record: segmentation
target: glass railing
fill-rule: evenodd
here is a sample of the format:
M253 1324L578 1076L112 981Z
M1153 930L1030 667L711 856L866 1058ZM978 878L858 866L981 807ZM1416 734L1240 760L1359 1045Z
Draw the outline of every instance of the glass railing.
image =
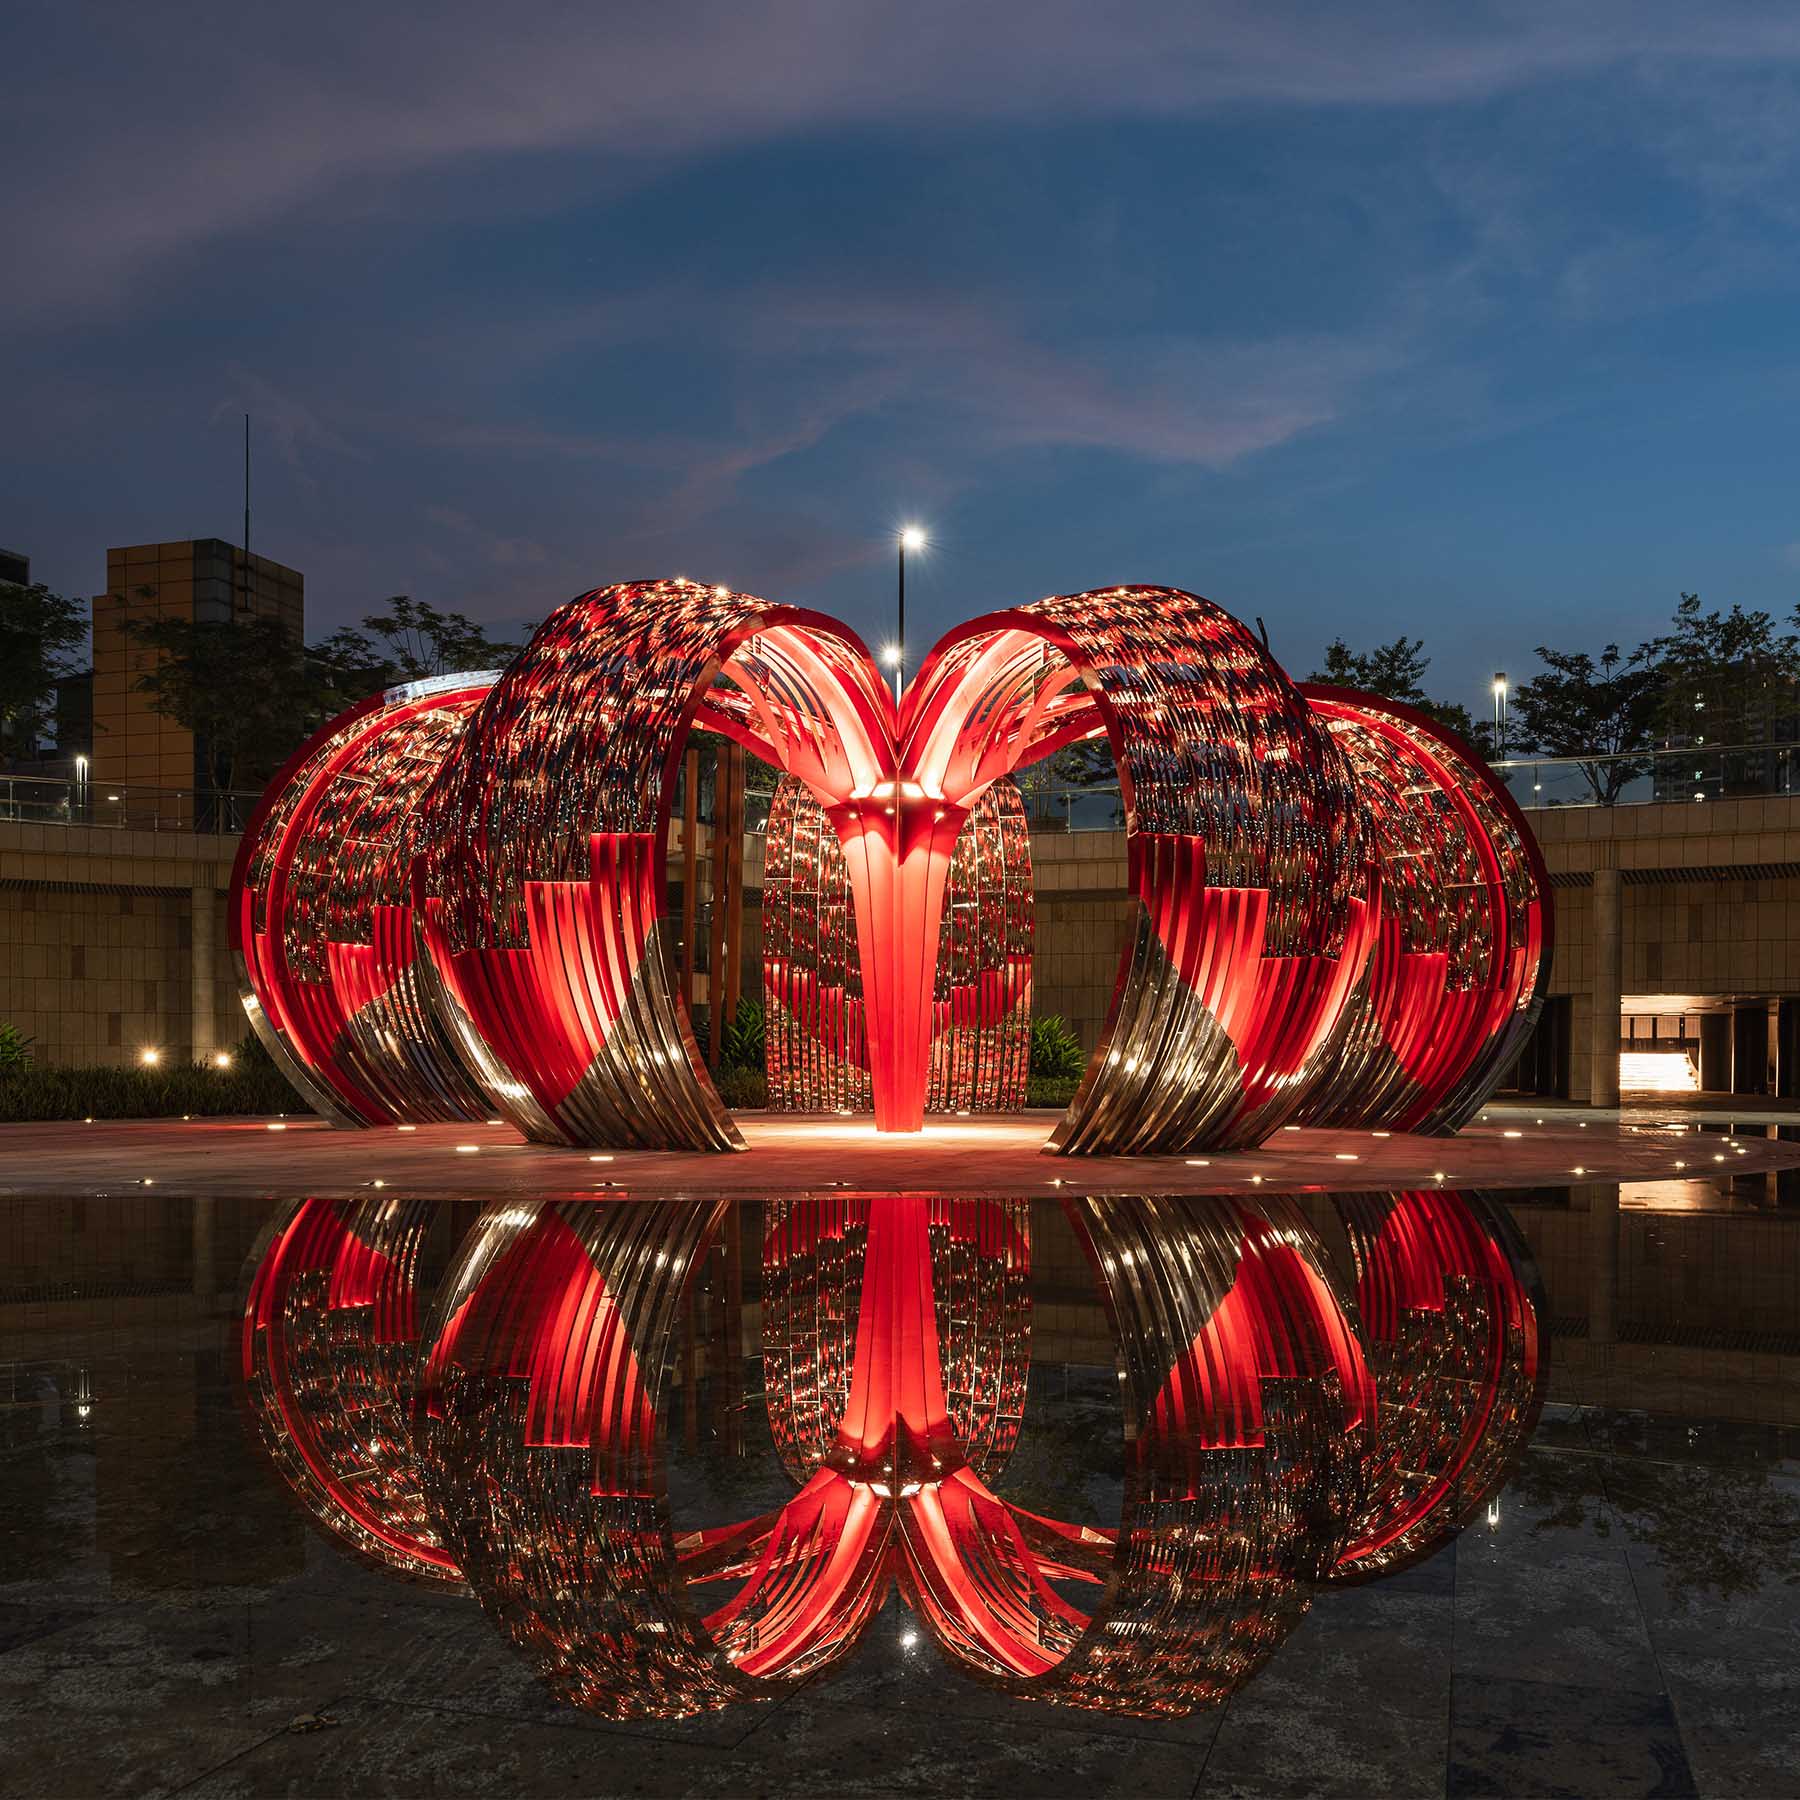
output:
M1767 744L1747 746L1695 747L1649 751L1632 755L1561 759L1510 758L1495 764L1520 807L1528 808L1665 803L1703 803L1729 799L1780 796L1795 792L1800 744Z
M1493 764L1521 808L1713 802L1742 798L1777 797L1800 792L1800 743L1654 750L1631 755L1578 758L1510 758ZM1030 783L1025 799L1033 830L1068 831L1119 830L1125 826L1123 803L1117 785L1073 787L1053 782Z
M228 834L241 831L261 796L253 792L229 792L114 785L93 779L0 775L0 821L165 832Z
M1649 751L1626 756L1575 758L1509 758L1494 765L1521 808L1709 802L1800 793L1800 743ZM260 797L257 793L114 786L98 780L0 775L0 820L159 831L233 833L242 829ZM1043 832L1119 831L1125 827L1124 803L1117 783L1076 786L1039 778L1024 781L1024 802L1032 830ZM753 835L765 832L771 795L752 791L745 795L745 829ZM711 831L711 784L701 791L700 822ZM682 809L678 790L671 810L678 821Z

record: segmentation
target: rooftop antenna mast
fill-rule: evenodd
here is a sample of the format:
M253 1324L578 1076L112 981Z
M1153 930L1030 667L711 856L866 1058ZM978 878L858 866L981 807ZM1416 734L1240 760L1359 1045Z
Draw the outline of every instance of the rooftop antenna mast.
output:
M244 417L244 491L243 548L246 564L246 580L248 583L248 562L250 551L250 416L247 412Z

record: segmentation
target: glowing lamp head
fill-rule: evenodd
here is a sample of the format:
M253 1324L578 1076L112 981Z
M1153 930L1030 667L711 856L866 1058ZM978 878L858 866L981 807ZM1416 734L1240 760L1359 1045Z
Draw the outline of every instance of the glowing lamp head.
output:
M927 536L923 529L915 525L908 525L900 531L900 543L902 548L908 551L922 550L927 544Z
M888 643L881 648L880 657L884 666L892 669L900 666L902 655L900 647L893 643Z
M233 1058L229 1052L220 1051L214 1054L211 1060L214 1067L221 1070L229 1069L233 1063Z
M146 1047L139 1050L139 1062L145 1066L155 1066L160 1063L161 1053L159 1049L152 1047Z
M1507 678L1504 672L1498 672L1493 676L1492 689L1495 697L1503 697L1507 691Z

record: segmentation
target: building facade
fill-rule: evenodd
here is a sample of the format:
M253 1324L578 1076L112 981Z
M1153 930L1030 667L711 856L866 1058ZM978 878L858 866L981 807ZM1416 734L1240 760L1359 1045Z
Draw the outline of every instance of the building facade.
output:
M225 624L256 617L278 618L299 641L304 638L304 582L300 572L216 538L111 548L107 553L106 592L93 600L93 726L92 779L96 788L190 791L205 788L204 757L191 732L153 708L151 697L135 684L155 663L155 653L135 643L126 628L129 622L162 619Z

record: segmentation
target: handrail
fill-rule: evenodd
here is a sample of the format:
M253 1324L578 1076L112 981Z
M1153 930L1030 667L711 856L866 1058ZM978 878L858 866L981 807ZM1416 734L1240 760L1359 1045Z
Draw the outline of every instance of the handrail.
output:
M1492 763L1522 809L1703 802L1800 794L1800 742L1681 747L1585 757L1513 757ZM0 775L0 821L223 835L240 831L261 796L255 791L179 789L109 784L95 778ZM1037 770L1022 784L1028 819L1033 830L1054 832L1117 831L1125 828L1124 802L1117 782L1083 785L1059 781ZM746 831L755 836L765 825L769 795L747 794ZM710 794L703 795L701 822L710 826Z
M257 802L258 794L239 790L201 790L110 784L91 776L57 777L0 774L0 822L6 822L213 835L238 833Z

